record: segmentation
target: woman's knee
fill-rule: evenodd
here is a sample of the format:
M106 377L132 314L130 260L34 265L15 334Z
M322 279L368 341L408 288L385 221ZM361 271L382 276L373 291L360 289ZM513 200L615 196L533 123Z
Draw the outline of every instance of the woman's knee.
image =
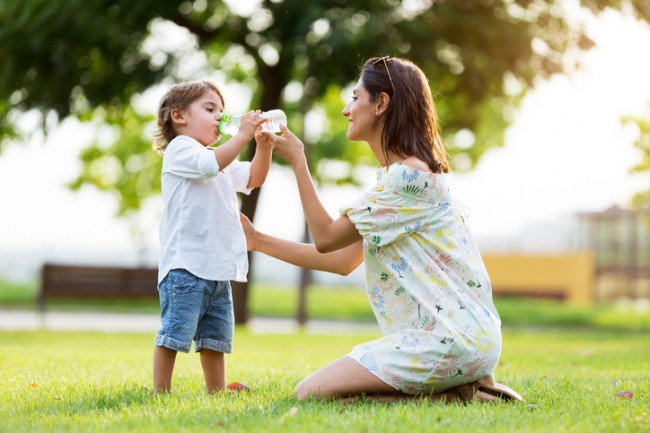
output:
M307 394L304 390L304 388L301 381L295 388L293 394L295 399L299 401L303 401L307 398Z
M299 401L303 401L311 397L319 397L318 393L311 389L310 384L307 377L295 386L293 396Z

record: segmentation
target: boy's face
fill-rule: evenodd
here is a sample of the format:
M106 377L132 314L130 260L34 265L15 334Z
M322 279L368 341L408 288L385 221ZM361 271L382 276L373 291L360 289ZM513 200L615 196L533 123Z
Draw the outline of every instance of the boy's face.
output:
M177 125L177 130L179 134L186 135L191 137L198 141L204 146L208 146L219 140L220 136L218 128L221 114L223 110L223 102L216 92L210 90L189 105L187 109L181 112L182 118Z

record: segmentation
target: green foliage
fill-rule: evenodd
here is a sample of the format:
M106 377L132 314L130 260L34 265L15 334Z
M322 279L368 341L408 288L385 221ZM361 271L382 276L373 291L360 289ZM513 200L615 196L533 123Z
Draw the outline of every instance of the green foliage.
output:
M254 89L253 105L266 109L282 106L303 115L316 105L324 107L330 125L312 158L313 167L324 159L343 159L351 166L371 160L359 145L346 145L343 137L345 122L341 122L339 89L356 79L357 69L364 59L375 54L389 54L409 57L424 68L435 93L450 153L461 155L457 169L470 169L489 148L501 145L510 110L536 78L564 70L562 54L569 46L590 47L589 39L578 29L570 29L562 14L561 1L539 2L424 2L419 10L406 10L396 1L287 0L280 2L264 0L251 16L235 15L222 0L187 2L183 0L95 1L72 0L64 2L25 0L0 3L0 58L7 59L0 73L0 144L17 135L13 124L18 114L37 109L45 120L53 112L58 120L70 115L87 118L101 106L105 112L128 116L132 98L157 84L189 78L183 68L198 48L206 54L207 70L216 69ZM138 177L128 181L141 185L127 187L121 174L109 188L120 198L120 213L137 209L142 199L132 198L134 190L141 194L157 193L156 187L145 188ZM640 19L650 19L647 6L643 1L581 0L595 14L607 8L630 8ZM183 29L194 38L183 47L169 48L155 41L165 35L154 31L161 22ZM283 92L289 83L299 84L303 95L297 105L283 99ZM87 167L75 186L87 183L108 190L107 177L89 176ZM111 151L122 151L121 145L130 142L118 136L136 134L120 129ZM329 179L325 171L317 171L323 180L337 182L354 181L351 169L339 179ZM106 155L92 150L84 154L83 164L96 165L92 155L103 161ZM457 141L456 131L468 131L475 137L471 143ZM505 80L518 83L519 90L506 90ZM134 128L143 129L148 123L142 119ZM127 123L108 116L104 122ZM43 129L58 122L42 121ZM533 49L533 40L545 49Z
M349 141L346 137L348 122L341 114L344 104L343 100L351 98L351 94L345 94L339 85L329 85L320 100L313 108L321 110L325 117L325 125L324 130L317 143L312 144L309 149L309 157L312 165L316 166L316 170L312 170L317 181L321 184L344 184L348 183L359 184L360 180L356 176L355 167L376 165L376 159L366 143ZM331 170L332 164L336 164L337 171Z
M323 401L296 402L292 395L294 386L311 372L348 352L354 345L376 338L377 334L305 335L252 334L244 329L236 329L234 354L227 356L228 379L242 381L253 388L248 394L210 396L205 393L198 355L180 354L177 359L173 394L156 396L146 391L151 383L151 357L152 335L72 332L1 332L0 378L0 432L149 432L172 431L194 432L217 431L240 432L389 432L422 431L424 426L451 433L472 431L527 432L570 431L575 433L638 431L650 430L646 397L650 391L650 379L647 369L650 359L650 340L647 334L571 331L510 331L505 333L503 351L495 377L522 394L527 402L522 404L490 404L446 405L424 401L392 404L374 404L367 401L351 404ZM615 397L620 390L632 392L632 399Z
M162 157L152 150L151 138L144 134L142 126L156 121L152 115L140 115L131 105L117 108L97 109L95 116L104 120L105 124L118 139L106 144L99 135L93 143L82 151L80 158L83 164L83 170L75 181L69 185L75 191L86 185L91 185L102 191L110 191L119 203L118 215L124 216L141 208L144 200L160 191L162 161ZM99 129L104 135L109 131Z
M641 174L646 173L650 174L650 120L647 118L640 118L628 117L623 119L623 123L630 123L636 125L639 131L639 137L634 145L639 150L641 155L640 162L629 170L632 173ZM650 210L650 183L647 190L636 192L632 198L632 203L635 208L639 209Z
M0 74L0 100L9 102L9 110L27 111L35 109L45 113L52 111L61 119L74 113L75 95L82 94L91 107L128 104L131 97L169 74L166 62L160 65L152 64L150 58L142 52L142 42L149 36L148 25L156 16L174 14L174 3L145 0L135 3L127 1L99 1L69 0L65 2L52 2L45 0L5 1L0 4L0 20L3 24L0 29L0 58L6 59Z

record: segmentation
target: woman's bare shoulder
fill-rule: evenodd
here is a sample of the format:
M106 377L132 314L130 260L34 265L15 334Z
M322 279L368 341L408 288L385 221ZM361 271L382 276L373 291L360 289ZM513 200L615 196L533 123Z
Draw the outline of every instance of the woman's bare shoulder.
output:
M431 170L427 163L421 160L414 156L410 156L401 161L402 164L414 169L425 172L431 172Z

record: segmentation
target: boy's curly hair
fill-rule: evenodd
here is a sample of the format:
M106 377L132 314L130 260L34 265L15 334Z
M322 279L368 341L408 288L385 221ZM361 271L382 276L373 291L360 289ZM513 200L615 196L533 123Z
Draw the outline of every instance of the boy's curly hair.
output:
M174 129L171 117L171 111L174 109L186 110L189 105L196 100L209 91L214 91L221 99L225 107L225 102L222 93L213 82L205 80L199 81L191 81L177 84L171 87L161 99L157 113L157 127L152 145L153 149L161 155L164 154L165 150L168 145L177 134Z

